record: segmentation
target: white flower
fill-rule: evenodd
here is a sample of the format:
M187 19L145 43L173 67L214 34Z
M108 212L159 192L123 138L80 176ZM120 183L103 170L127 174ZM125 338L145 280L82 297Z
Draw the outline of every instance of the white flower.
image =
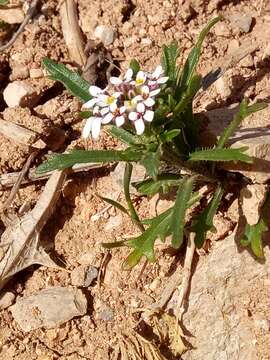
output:
M112 113L109 108L102 108L100 112L103 117L103 124L107 124L112 121L114 120L116 124L119 128L121 126L125 123L125 119L126 107L124 106L119 107L121 108L116 108Z
M89 117L86 121L85 125L82 132L82 136L85 140L86 139L92 134L93 139L98 139L100 133L101 125L102 124L108 124L110 121L104 117L104 114L102 114L102 109L100 110L98 106L95 106L93 110L93 116Z
M154 106L155 102L155 96L159 94L160 90L159 88L155 89L151 91L150 90L148 86L145 85L141 87L141 95L136 96L135 100L136 99L139 103L139 101L143 103L146 107L150 107Z
M164 75L164 71L161 65L158 65L155 70L149 77L150 79L148 83L150 84L148 85L160 85L166 83L168 81L168 77L162 76Z
M137 107L136 108L136 112L134 111L130 112L129 117L130 120L135 122L134 123L134 124L136 131L137 134L140 135L144 132L145 126L144 121L151 122L153 122L152 121L154 117L154 111L150 110L146 110L145 105L142 103L138 103Z
M117 77L111 77L110 79L110 83L114 85L120 85L124 83L128 83L132 81L133 71L130 67L126 72L125 77L124 75L123 81L121 78Z
M144 72L143 71L139 71L136 76L136 80L132 82L136 87L141 86L146 82L147 78L147 74Z

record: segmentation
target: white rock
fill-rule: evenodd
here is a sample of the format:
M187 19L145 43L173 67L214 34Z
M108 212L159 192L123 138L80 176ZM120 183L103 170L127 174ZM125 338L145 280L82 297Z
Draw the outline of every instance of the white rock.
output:
M254 319L254 324L258 329L262 331L267 331L267 333L270 329L270 321L267 319Z
M23 11L19 8L7 8L3 9L0 9L0 19L5 22L9 24L19 24L23 22L25 16Z
M242 14L238 13L240 14L235 14L231 16L230 15L230 19L233 25L234 25L242 32L248 33L250 30L252 22L252 16L251 16L247 14Z
M39 68L36 69L34 68L29 70L30 76L30 78L40 78L44 77L43 69Z
M13 303L15 299L15 295L11 292L4 292L4 293L0 295L0 310L2 310L8 308Z
M20 106L24 107L27 106L31 107L35 106L38 99L39 98L34 88L29 84L23 81L15 81L10 83L9 83L3 92L3 96L5 101L9 108L10 107Z
M107 222L104 229L106 231L110 231L122 225L123 220L122 218L122 214L119 214L115 216L110 216L110 217Z
M98 274L98 270L96 267L92 266L83 266L83 265L74 269L71 273L71 284L75 286L83 287L87 287L90 286L93 281L97 278Z
M95 29L94 33L94 37L100 40L105 45L103 46L108 46L112 44L114 40L114 31L112 27L105 25L98 25Z
M62 324L77 316L85 315L87 311L87 299L80 289L73 288L55 287L40 291L39 293L18 300L10 309L15 320L23 331L29 331L43 327L48 328L52 328Z

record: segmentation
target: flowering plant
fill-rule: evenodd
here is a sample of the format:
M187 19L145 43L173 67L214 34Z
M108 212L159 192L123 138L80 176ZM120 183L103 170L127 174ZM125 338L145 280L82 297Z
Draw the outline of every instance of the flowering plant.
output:
M255 104L248 106L246 100L241 103L239 112L221 135L215 146L209 149L202 149L200 145L200 134L201 124L198 115L193 112L193 99L201 88L205 89L219 76L219 72L213 72L203 78L196 72L203 41L210 29L220 18L216 17L202 30L197 42L188 57L182 70L176 63L179 53L176 42L163 47L162 63L151 73L142 71L136 60L132 60L129 68L123 77L111 77L108 86L104 89L89 84L75 72L70 71L62 64L57 64L48 59L44 59L44 63L52 79L61 81L69 91L83 102L83 116L86 120L82 133L83 138L91 137L97 141L102 126L109 126L109 132L125 145L125 150L74 150L68 153L54 155L45 163L38 167L37 172L68 168L77 163L99 162L103 163L125 161L126 165L124 177L124 190L127 207L110 199L103 199L127 214L141 230L141 235L128 240L103 245L108 248L127 246L133 249L124 264L124 268L129 268L137 264L144 255L150 261L155 261L154 244L159 237L162 241L171 234L173 248L180 248L187 232L195 233L195 243L198 248L203 246L207 232L213 229L213 218L227 189L228 178L215 166L217 162L230 161L252 163L252 158L245 153L246 148L237 149L226 147L227 141L244 118L254 112L264 108L266 104ZM133 185L142 196L151 196L161 192L165 194L173 188L177 189L175 204L169 209L154 218L144 220L140 219L133 204L130 193L130 183L132 172L132 162L138 162L144 166L146 171L146 179ZM247 227L248 234L243 234L243 244L251 246L256 255L263 256L261 241L257 228ZM203 209L199 191L206 183L211 183L211 196L207 204ZM192 217L191 221L186 222L187 209L199 203L200 214Z

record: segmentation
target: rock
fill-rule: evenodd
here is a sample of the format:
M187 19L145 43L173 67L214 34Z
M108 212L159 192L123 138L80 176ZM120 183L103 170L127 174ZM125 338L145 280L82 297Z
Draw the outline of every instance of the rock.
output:
M114 40L114 31L112 27L105 25L98 25L95 29L94 33L94 37L97 39L101 40L101 42L105 45L103 46L108 46L112 44Z
M144 180L146 174L145 169L142 165L138 164L134 164L131 179L130 193L136 193L136 190L132 185L133 182L138 182ZM120 162L116 167L114 171L111 173L111 177L114 181L119 189L119 191L123 191L123 180L125 167L125 163L124 162Z
M230 31L228 27L225 22L220 22L219 24L218 22L214 28L215 34L218 36L229 37L230 35Z
M246 56L243 60L240 61L239 65L244 68L250 68L254 66L254 61L252 55L250 55Z
M245 14L244 15L239 13L240 14L235 14L230 16L231 23L241 31L239 32L243 32L248 33L250 30L252 22L252 16Z
M220 165L221 167L227 170L239 172L248 177L255 183L265 183L270 177L270 129L266 127L269 122L268 108L255 113L245 119L242 123L240 128L229 141L229 144L234 148L248 147L247 154L254 158L253 164L236 163L238 164L228 163ZM230 122L239 109L237 104L233 104L231 107L225 108L215 109L207 112L206 115L209 121L207 128L203 130L200 137L202 146L208 147L213 146L224 129Z
M252 318L247 316L243 310L244 304L248 304L258 283L270 275L270 249L265 246L265 254L266 262L262 264L252 257L248 251L239 251L233 235L222 241L215 243L209 255L204 257L200 257L199 262L196 266L196 270L192 276L190 292L188 299L188 309L183 318L184 327L191 336L187 338L191 350L182 355L183 360L198 360L205 359L209 360L224 359L237 360L241 359L250 360L259 360L256 353L256 348L252 343L254 336L254 323ZM175 309L178 298L178 293L169 304L169 308Z
M23 22L24 18L24 13L21 8L8 8L2 9L1 7L0 12L0 19L6 23L11 24L19 24Z
M10 292L4 292L4 293L0 295L0 310L2 310L8 308L14 302L15 298L15 297L14 293Z
M29 76L29 70L27 66L23 64L16 64L16 66L12 67L12 72L10 76L10 80L12 81L20 79L27 79Z
M122 225L123 220L122 215L123 214L119 214L115 216L110 216L110 217L107 222L104 228L105 231L110 231Z
M268 331L266 332L270 331L270 321L267 319L254 319L254 324L259 330L264 331Z
M226 76L221 76L215 83L215 87L217 92L223 100L229 97L231 93L231 89L230 87Z
M98 274L98 270L96 267L92 266L83 266L83 265L74 269L71 273L71 284L75 286L83 287L87 287L91 285L93 281L97 278Z
M241 190L240 194L242 206L243 215L244 215L246 219L248 224L253 225L257 224L258 221L260 217L260 210L262 206L264 203L267 193L268 189L267 190L267 185L259 184L252 184L246 186L242 189Z
M40 68L33 68L29 70L30 78L42 78L44 75L43 70Z
M4 89L3 94L4 99L8 107L22 106L23 107L34 107L36 104L39 98L34 88L29 84L23 81L15 81L13 82L8 84L6 88Z
M52 328L60 325L70 320L75 317L84 315L87 311L87 299L81 290L74 288L55 287L40 291L39 293L18 300L10 309L15 320L23 331L29 331L43 327L47 328Z
M114 315L113 311L108 305L104 304L99 304L97 311L97 316L95 317L99 320L108 321L112 321L114 317Z

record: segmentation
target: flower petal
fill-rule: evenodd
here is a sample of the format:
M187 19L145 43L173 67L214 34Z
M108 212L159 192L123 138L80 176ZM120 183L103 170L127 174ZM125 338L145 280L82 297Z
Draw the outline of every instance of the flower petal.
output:
M163 84L167 82L169 78L170 77L162 77L158 79L157 82L159 84Z
M144 115L143 117L144 119L145 120L149 122L153 122L152 121L154 117L154 112L150 110L147 110Z
M121 106L119 110L120 114L123 114L126 110L126 106Z
M152 86L157 85L157 81L155 80L149 80L148 83L149 86Z
M143 113L145 112L145 105L142 103L138 103L137 108L136 108L138 112Z
M102 120L102 124L106 124L110 123L113 118L114 117L112 113L108 113Z
M139 71L136 76L136 80L141 79L145 80L146 76L146 75L143 71Z
M125 117L123 116L119 116L117 117L116 117L115 121L117 126L119 127L123 125L125 122Z
M101 118L99 117L97 117L93 119L92 124L92 135L93 139L98 139L100 133L101 125Z
M87 139L89 136L91 132L93 119L96 117L91 117L87 119L82 131L82 137L85 139Z
M103 116L107 114L109 111L110 110L109 107L105 107L100 110L100 114Z
M155 104L155 100L153 98L149 97L144 101L145 106L150 107L151 107Z
M136 112L130 112L129 117L130 120L133 121L137 120L138 116Z
M111 112L112 112L116 111L117 107L117 106L116 102L113 102L112 105L111 103L109 107Z
M83 107L88 108L92 108L98 101L98 99L97 98L93 98L91 99L85 103L84 102Z
M157 89L150 91L149 96L152 97L158 95L156 94L160 94L158 93L162 90L158 88L159 89Z
M141 119L139 119L134 122L134 123L137 134L139 135L143 134L145 127L144 121Z
M96 86L90 86L89 89L89 93L93 96L95 97L102 93L103 91L102 89Z
M148 86L145 85L141 87L141 92L144 94L148 95L150 91Z
M152 76L154 79L158 79L162 74L163 73L163 69L161 65L159 65L159 67L158 65L152 75Z
M130 81L132 79L133 73L133 71L130 67L126 72L125 77L124 75L124 79Z
M123 82L122 81L120 78L116 77L110 77L110 83L114 85L119 85Z

